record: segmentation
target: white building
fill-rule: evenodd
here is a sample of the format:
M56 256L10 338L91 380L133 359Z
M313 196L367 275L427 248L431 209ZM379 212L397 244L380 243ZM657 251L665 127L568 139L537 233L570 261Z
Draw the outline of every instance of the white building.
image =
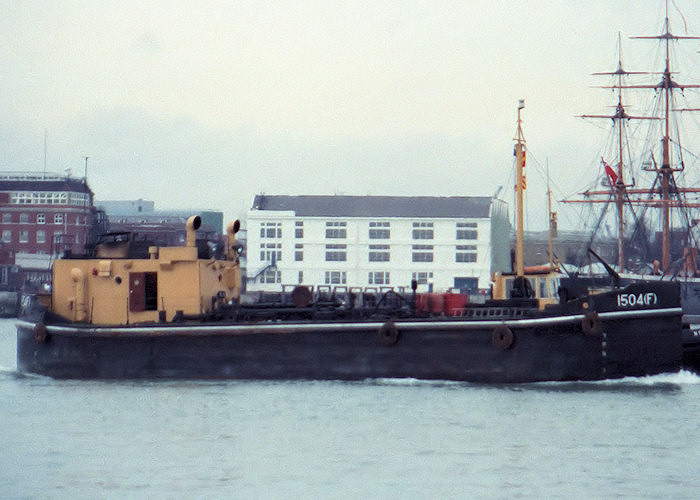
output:
M279 291L301 284L314 288L323 287L346 289L383 290L388 288L409 291L412 279L418 280L418 291L444 291L456 288L475 292L489 288L491 271L510 270L509 222L506 202L488 197L404 197L382 196L275 196L257 195L247 216L247 290L252 291Z

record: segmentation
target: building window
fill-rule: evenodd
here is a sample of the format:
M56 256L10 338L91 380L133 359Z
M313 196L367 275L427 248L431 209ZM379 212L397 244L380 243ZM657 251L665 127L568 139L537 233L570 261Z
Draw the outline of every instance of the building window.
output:
M260 238L282 238L282 232L281 223L273 222L268 222L266 223L261 223L260 230Z
M338 284L336 285L346 284L346 272L342 271L325 271L325 284Z
M433 223L431 222L414 222L412 235L413 239L434 239Z
M298 284L302 284L303 282L303 271L300 270L298 273Z
M472 263L477 261L477 256L476 245L457 245L456 250L456 263Z
M39 243L45 243L46 240L45 231L41 230L38 230L36 234L36 242Z
M303 238L304 236L304 232L303 221L296 221L295 224L295 238Z
M433 245L412 245L412 262L433 262Z
M389 262L390 258L390 245L369 245L369 251L368 258L369 262Z
M10 202L13 204L32 204L55 205L65 205L69 203L69 197L67 192L34 192L23 191L10 193ZM86 193L71 193L70 200L73 205L84 205L88 200Z
M270 284L281 283L281 271L274 269L267 269L261 276L261 282Z
M431 272L416 272L412 273L412 280L416 280L418 285L428 284L428 280L433 278L433 273Z
M22 223L28 223L29 221L29 215L26 213L20 213L19 218L19 222Z
M368 272L368 285L390 285L390 272Z
M390 222L369 222L369 239L390 239Z
M294 260L298 262L303 260L303 245L301 244L295 244L295 258Z
M12 222L12 214L10 213L3 213L2 216L2 222L4 223L8 223Z
M335 221L333 222L326 222L326 238L343 239L347 238L346 222Z
M55 214L54 215L54 224L63 224L64 220L64 215L61 213L57 213Z
M43 213L38 213L36 219L36 223L39 224L45 224L46 222L46 215Z
M260 260L266 262L276 262L282 260L281 243L264 243L260 245Z
M471 240L477 240L477 223L457 223L456 232L456 239L460 240L464 239Z
M20 231L19 234L19 242L22 243L27 243L29 239L29 232L27 231Z
M343 244L330 244L326 245L326 249L325 260L328 261L343 261L343 262L347 260L347 245Z
M10 230L3 230L2 235L2 241L6 243L10 243L12 240L12 231Z

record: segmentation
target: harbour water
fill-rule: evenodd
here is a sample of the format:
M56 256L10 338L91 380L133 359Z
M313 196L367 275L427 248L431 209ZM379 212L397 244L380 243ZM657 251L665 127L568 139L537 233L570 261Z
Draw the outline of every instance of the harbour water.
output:
M410 380L379 380L363 382L149 381L61 381L16 373L14 322L0 319L0 498L581 498L585 497L668 498L696 498L700 487L700 377L687 372L651 377L592 383L548 383L508 386L495 386Z

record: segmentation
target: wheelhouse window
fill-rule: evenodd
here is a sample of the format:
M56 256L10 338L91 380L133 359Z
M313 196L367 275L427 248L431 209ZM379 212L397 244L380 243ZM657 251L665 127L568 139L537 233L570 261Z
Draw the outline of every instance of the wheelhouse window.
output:
M433 245L412 245L412 262L433 262Z
M456 245L456 263L472 263L477 262L477 252L476 245Z
M476 240L478 235L477 230L477 224L470 222L464 222L456 224L456 239L461 240Z
M347 223L343 221L330 221L326 223L326 238L331 239L343 239L347 238Z
M325 261L347 261L347 245L343 244L327 244L326 247Z
M433 239L434 237L433 222L413 222L413 228L412 235L413 239Z
M390 239L390 222L370 222L369 225L369 234L368 232L369 239Z

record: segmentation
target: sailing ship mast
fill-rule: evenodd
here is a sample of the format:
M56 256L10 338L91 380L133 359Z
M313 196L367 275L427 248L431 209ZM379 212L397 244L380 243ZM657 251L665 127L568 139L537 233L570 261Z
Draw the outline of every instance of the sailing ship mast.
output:
M621 273L624 269L625 258L624 253L624 209L628 197L627 188L634 186L634 181L629 185L624 182L624 160L625 126L630 119L654 119L653 117L633 116L627 113L622 99L623 78L632 75L648 74L644 72L631 72L623 69L622 60L622 47L620 34L618 32L618 68L613 72L602 72L592 73L596 76L615 76L618 83L610 88L616 89L618 98L615 113L611 115L580 115L584 118L594 118L611 119L617 135L617 159L616 170L601 158L610 186L610 191L584 193L587 197L600 195L609 197L603 200L585 200L589 202L600 201L607 203L610 197L614 198L616 208L618 236L617 241L618 269ZM571 200L565 202L577 202Z
M677 36L670 33L668 13L668 2L666 2L666 13L664 25L664 33L654 36L632 37L638 39L654 39L663 40L665 44L665 66L660 83L649 85L623 85L623 77L630 75L649 74L644 72L627 72L622 67L621 48L617 71L608 73L594 73L594 75L609 75L618 77L615 85L606 87L617 90L618 100L616 111L613 115L581 115L587 118L605 118L612 119L617 132L618 146L617 172L602 160L611 188L606 191L587 191L583 193L585 200L562 200L567 203L607 203L613 198L617 209L618 243L618 269L624 271L624 205L638 205L661 208L662 232L662 270L668 270L670 263L670 242L671 208L675 207L688 208L699 208L700 204L686 202L682 196L689 193L700 193L700 188L679 188L675 181L674 174L684 169L681 152L678 154L680 167L674 167L671 151L671 114L673 103L673 92L687 88L699 88L700 85L679 84L673 80L670 65L671 53L670 42L678 40L698 40L700 37L688 36ZM657 165L652 153L652 168L648 169L656 173L657 178L651 189L632 189L634 182L630 185L625 184L623 174L624 125L631 119L658 120L663 121L662 162L660 169ZM652 89L661 93L663 100L661 116L632 116L626 113L622 98L622 89ZM606 195L606 199L595 198Z
M661 168L657 169L657 175L660 180L661 196L662 242L662 267L664 271L668 270L670 263L670 231L671 217L670 210L672 206L684 206L683 201L680 196L683 193L692 192L699 193L700 189L681 189L676 186L674 174L685 169L681 157L677 167L673 167L670 146L671 108L673 101L673 92L687 88L700 88L700 85L686 85L677 83L673 79L670 65L671 41L688 40L700 40L698 36L679 36L671 34L668 13L668 0L664 3L666 7L665 13L664 30L663 34L652 36L639 36L631 38L638 39L648 39L663 40L665 51L665 66L660 84L646 86L644 85L629 86L625 88L644 88L661 90L663 97L663 111L662 118L664 125L664 134L662 138L662 161ZM671 199L672 193L678 195L678 204L674 204Z

